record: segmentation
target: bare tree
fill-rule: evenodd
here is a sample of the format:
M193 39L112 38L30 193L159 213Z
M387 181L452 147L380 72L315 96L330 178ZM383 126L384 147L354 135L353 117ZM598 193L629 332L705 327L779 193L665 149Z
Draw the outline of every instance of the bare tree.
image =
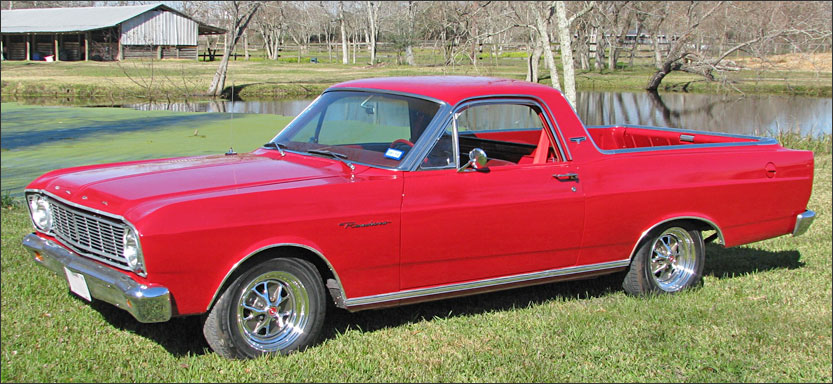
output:
M531 31L530 36L530 40L531 54L528 58L527 75L527 81L538 82L538 76L537 69L541 54L543 54L545 62L545 66L549 68L552 87L560 90L560 81L552 52L550 30L552 26L552 20L555 10L555 6L554 2L532 2L520 3L517 4L523 4L523 10L519 9L521 6L513 8L517 26L526 27Z
M207 93L217 97L224 88L227 74L229 58L230 54L242 36L261 4L260 2L249 2L231 1L227 3L230 18L229 29L226 35L226 43L224 47L224 53L220 63Z
M415 31L415 26L417 3L414 1L409 0L407 7L407 23L406 21L407 29L406 33L412 38L406 40L405 52L406 58L406 63L411 66L415 66L416 64L414 56L413 47L413 39Z
M476 57L472 43L478 39L474 21L477 17L482 17L484 7L490 3L468 2L432 2L427 5L426 14L427 24L430 31L429 36L434 39L442 46L443 51L444 65L456 65L459 55L464 47L470 48L466 55L472 60L472 64L476 66Z
M660 69L654 75L646 88L652 91L656 90L669 71L683 71L703 76L708 82L717 80L716 75L720 75L724 85L732 86L725 75L729 71L740 70L737 66L727 58L736 52L743 51L764 61L768 55L789 52L796 53L810 50L819 43L829 42L831 36L829 15L830 3L818 2L795 2L791 3L761 2L752 3L741 2L725 4L723 15L713 11L724 4L718 3L705 11L695 11L695 4L689 4L684 15L687 23L676 23L689 26L671 48ZM716 33L731 34L731 38L715 35ZM719 28L723 23L729 23L729 27Z
M640 3L634 8L638 15L637 17L643 20L647 32L651 37L652 43L654 64L657 69L662 69L663 55L662 51L663 39L667 40L668 36L662 33L665 21L667 20L670 10L670 2L664 2L659 5L652 3Z
M702 22L723 5L723 1L709 4L696 2L691 1L687 6L685 15L686 21L686 26L679 37L671 44L669 51L665 59L649 81L646 89L650 91L656 91L664 78L673 71L680 70L694 72L698 72L692 67L685 66L685 59L694 54L690 48L691 43ZM701 11L700 6L708 7ZM739 47L730 51L733 51L741 48Z
M377 48L376 44L378 36L379 11L381 4L379 1L367 1L365 3L367 12L368 30L367 34L368 36L368 48L370 52L370 64L373 65L376 63Z
M632 14L630 11L629 1L614 1L612 2L603 2L604 9L600 9L600 13L604 18L602 33L602 39L606 44L608 48L608 62L607 66L609 70L615 71L621 47L621 43L628 30L631 22ZM597 51L600 46L599 39L597 37ZM605 45L601 45L603 50Z
M298 3L292 3L286 10L288 26L287 33L292 41L297 47L297 60L300 64L303 51L308 49L317 22L315 16L318 12L312 9L309 2L302 2Z
M342 51L342 64L348 64L349 62L347 41L346 22L344 8L344 1L339 1L338 14L338 20L340 27L340 31Z
M538 40L542 49L546 67L549 69L552 87L561 90L559 78L551 46L551 38L549 33L555 9L554 1L548 4L542 4L535 2L531 2L530 5L535 16L535 23L534 28L538 35Z
M595 2L591 1L581 10L568 18L566 14L566 9L564 1L555 1L555 12L557 20L557 27L559 34L559 38L564 76L565 96L574 107L576 102L576 98L575 75L571 41L571 26L575 20L590 11L595 6Z
M261 6L261 10L257 13L253 23L261 37L263 41L267 58L271 60L277 60L283 35L287 27L285 20L284 9L284 3L278 2L266 2Z

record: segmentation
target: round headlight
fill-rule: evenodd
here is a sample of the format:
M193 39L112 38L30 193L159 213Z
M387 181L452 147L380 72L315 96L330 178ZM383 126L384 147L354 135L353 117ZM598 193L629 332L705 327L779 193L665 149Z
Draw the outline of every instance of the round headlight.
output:
M123 254L130 268L142 276L145 272L143 262L141 255L141 251L136 233L130 228L126 228L123 237Z
M34 195L29 198L29 204L32 220L35 226L40 230L46 232L50 232L52 225L52 214L50 205L46 198L40 195Z

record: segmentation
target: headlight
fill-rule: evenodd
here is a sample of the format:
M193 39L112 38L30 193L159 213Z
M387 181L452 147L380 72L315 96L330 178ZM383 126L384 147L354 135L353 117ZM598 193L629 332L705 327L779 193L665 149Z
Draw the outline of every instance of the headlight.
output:
M123 254L129 266L133 271L142 276L146 276L141 248L135 231L128 226L125 230L123 238Z
M44 196L36 194L28 196L31 217L34 224L38 229L44 232L48 232L51 231L52 223L52 215L51 206Z

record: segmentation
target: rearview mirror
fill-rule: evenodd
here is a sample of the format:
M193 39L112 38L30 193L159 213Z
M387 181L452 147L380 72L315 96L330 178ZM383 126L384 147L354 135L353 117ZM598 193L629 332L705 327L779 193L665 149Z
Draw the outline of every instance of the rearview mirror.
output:
M375 106L372 102L371 104L370 102L373 97L372 95L364 99L360 105L365 111L366 114L371 115L375 113Z
M469 161L460 168L457 172L462 172L469 168L471 168L478 172L489 172L489 168L486 166L488 159L485 151L480 148L473 148L469 153Z

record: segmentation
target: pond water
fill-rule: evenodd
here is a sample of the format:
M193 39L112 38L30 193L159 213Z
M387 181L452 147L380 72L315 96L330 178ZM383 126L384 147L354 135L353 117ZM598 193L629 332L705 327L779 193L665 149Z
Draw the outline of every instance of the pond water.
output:
M231 147L240 152L250 151L270 139L296 115L310 103L311 99L286 100L153 104L135 104L125 108L101 108L51 107L3 102L0 136L2 156L0 160L0 190L18 196L22 194L23 187L40 174L58 168L99 163L226 152ZM763 135L784 131L799 132L804 135L831 134L831 98L767 96L751 96L747 97L683 94L667 94L657 97L647 93L583 92L578 95L577 112L586 125L628 124L671 127L742 134Z
M579 92L576 111L586 125L601 125L624 124L670 127L741 134L760 135L781 132L799 132L804 135L817 135L830 132L833 125L831 98L792 97L786 96L758 96L683 94L667 94L653 95L646 92ZM222 112L268 114L297 116L313 99L289 99L291 100L225 101L190 103L128 104L122 106L140 110L165 110L185 112Z

